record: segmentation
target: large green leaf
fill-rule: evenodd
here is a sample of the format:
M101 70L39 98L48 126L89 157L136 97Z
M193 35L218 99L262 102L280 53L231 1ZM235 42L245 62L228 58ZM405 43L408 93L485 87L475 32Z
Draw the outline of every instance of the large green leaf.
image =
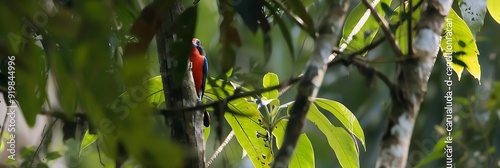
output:
M289 168L314 168L315 166L314 153L312 145L307 136L305 133L302 133L298 140L296 148L294 153L289 164ZM272 132L272 133L276 139L276 144L278 148L280 148L285 131L286 126L288 121L286 120L280 120L276 125Z
M459 81L464 68L473 76L479 81L480 79L481 71L478 59L479 52L476 43L472 34L470 30L464 21L458 16L454 10L450 10L449 14L445 20L444 35L441 40L440 46L444 56L448 63L451 61L451 65L453 69L457 74Z
M310 108L308 113L307 118L315 124L326 137L330 146L333 150L339 162L342 167L348 167L350 168L359 167L358 150L356 146L356 141L345 129L341 127L337 127L331 124L331 122L319 111L317 107L313 104Z
M380 27L380 25L371 14L370 10L366 8L366 7L363 3L359 3L348 16L342 33L342 39L340 45L341 50L345 49L349 52L352 52L360 50L371 43L377 32ZM390 6L392 0L375 0L370 4L376 4L375 9L382 17L386 15L382 6Z
M160 75L149 79L147 82L147 87L148 85L147 92L148 102L156 106L157 106L163 103L165 100L163 89L163 85L161 76Z
M239 143L247 153L254 166L257 168L265 167L269 167L271 162L273 159L273 154L271 146L271 138L267 127L263 123L261 115L238 115L231 113L225 113L225 117L227 121L233 130L235 134L236 138ZM243 114L254 113L260 113L256 107L249 104L244 104L236 105L230 102L228 105L230 110Z
M499 9L500 4L500 0L487 0L487 8L490 14L494 20L498 23L500 23L500 7Z
M274 86L279 85L279 79L277 75L273 73L267 73L263 78L263 87L266 88ZM267 92L261 94L268 99L274 99L278 98L279 95L278 90L274 90Z
M344 126L349 132L353 134L360 140L362 144L365 149L366 150L364 133L356 117L350 110L340 103L332 100L318 98L316 99L315 100L315 104L329 112L333 114Z
M27 43L17 57L11 56L9 58L9 65L11 66L6 73L8 76L10 86L9 91L15 92L15 94L9 94L7 102L10 105L17 100L19 104L15 103L22 109L22 113L27 123L31 127L35 125L37 114L41 111L42 105L45 102L47 93L45 89L47 80L45 62L41 48L36 45L34 40L30 40L25 42Z

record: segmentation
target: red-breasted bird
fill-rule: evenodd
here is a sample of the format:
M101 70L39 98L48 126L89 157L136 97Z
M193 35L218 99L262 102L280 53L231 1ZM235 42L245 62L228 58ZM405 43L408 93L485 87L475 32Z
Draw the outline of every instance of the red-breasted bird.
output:
M208 69L208 61L206 57L206 53L202 45L200 40L196 38L193 38L192 41L193 46L191 52L190 56L190 60L192 63L192 73L195 86L195 89L200 103L204 95L206 79L207 79ZM205 109L204 111L204 120L203 122L206 127L208 127L210 123L209 113Z

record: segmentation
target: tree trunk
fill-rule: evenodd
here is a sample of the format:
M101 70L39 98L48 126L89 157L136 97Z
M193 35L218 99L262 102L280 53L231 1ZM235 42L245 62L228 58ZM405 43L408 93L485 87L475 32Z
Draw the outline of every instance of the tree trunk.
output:
M338 41L347 9L349 5L349 0L334 0L329 2L329 6L327 11L317 32L318 35L315 40L315 46L313 54L309 60L303 77L298 86L298 91L295 102L290 112L290 118L286 128L283 143L273 163L273 168L281 168L288 167L288 164L295 150L299 138L302 133L307 114L311 103L314 101L327 69L327 63L334 58L330 58L334 46L337 46L336 42Z
M156 37L158 49L158 54L165 98L167 107L175 109L185 107L190 107L195 106L197 102L191 70L187 68L187 72L182 79L175 79L172 72L178 66L176 58L173 55L171 45L173 41L173 32L172 28L176 18L177 18L184 9L180 0L176 0L164 14L165 18ZM170 133L172 139L184 146L186 159L183 167L198 167L200 168L205 167L205 154L203 118L203 113L195 111L190 111L188 112L178 112L170 114L165 118L167 125L171 128ZM174 84L177 80L182 80L181 84Z
M398 92L392 95L392 107L389 116L387 127L381 143L381 148L377 162L377 167L397 167L399 168L406 167L406 165L413 128L419 111L427 90L427 84L437 55L445 18L449 13L453 0L426 0L422 10L421 17L416 27L416 35L412 45L414 55L409 55L407 59L399 63L400 71L397 77L397 82Z

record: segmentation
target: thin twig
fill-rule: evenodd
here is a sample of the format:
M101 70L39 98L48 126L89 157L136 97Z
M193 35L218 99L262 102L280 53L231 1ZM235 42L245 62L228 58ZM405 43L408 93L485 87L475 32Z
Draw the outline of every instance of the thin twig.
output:
M3 137L4 129L5 128L8 115L8 111L5 113L5 117L3 123L1 127L0 136L0 141ZM6 109L9 110L9 108Z
M223 150L227 145L234 136L235 134L233 130L227 135L227 136L220 146L217 149L206 164L208 168L211 164L216 158Z
M44 142L47 137L48 133L52 128L56 122L57 122L59 118L56 118L49 126L43 135L41 140L40 143L35 151L35 152L32 157L30 162L29 167L32 167L35 157L37 157L39 151L41 147L43 142ZM44 129L45 131L46 126L45 124L43 131Z
M361 62L365 60L361 60L360 58L355 57L352 59L352 63L359 67L370 70L370 71L374 72L374 74L384 82L389 89L390 90L396 88L396 84L391 81L391 79L379 70L376 68L364 62Z
M389 37L389 43L393 49L394 51L398 56L402 56L403 55L401 50L395 39L394 35L391 31L389 27L389 25L387 21L379 15L379 14L374 8L368 1L369 0L362 0L363 4L370 10L375 19L376 20L381 24L381 28L386 36L388 39Z
M290 85L292 85L300 81L301 77L297 77L289 80L278 85L273 86L252 91L248 92L240 93L236 93L221 100L216 101L209 103L196 106L188 107L184 108L174 109L161 110L161 114L167 114L173 112L177 112L194 111L200 109L204 109L210 107L212 107L223 102L227 102L240 98L251 96L278 89L279 90L284 88Z

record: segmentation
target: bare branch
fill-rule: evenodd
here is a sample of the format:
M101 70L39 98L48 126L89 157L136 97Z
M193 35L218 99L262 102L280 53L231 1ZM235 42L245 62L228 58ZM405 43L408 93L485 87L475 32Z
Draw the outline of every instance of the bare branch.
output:
M397 88L397 85L392 82L391 79L379 70L372 66L368 64L359 58L357 57L353 57L352 59L352 63L362 71L367 71L371 72L376 76L381 79L388 88L389 90L393 90Z

